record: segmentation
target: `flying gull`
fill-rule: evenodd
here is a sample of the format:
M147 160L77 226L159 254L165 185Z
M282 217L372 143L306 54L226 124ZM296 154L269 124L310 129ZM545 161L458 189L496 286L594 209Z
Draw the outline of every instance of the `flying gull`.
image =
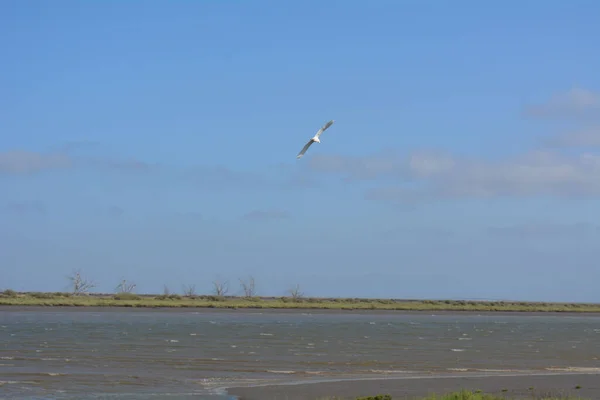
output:
M330 121L326 123L323 127L321 127L315 135L309 140L298 154L296 159L300 159L305 153L312 144L314 142L320 143L320 138L319 140L320 135L334 123L334 120L330 120Z

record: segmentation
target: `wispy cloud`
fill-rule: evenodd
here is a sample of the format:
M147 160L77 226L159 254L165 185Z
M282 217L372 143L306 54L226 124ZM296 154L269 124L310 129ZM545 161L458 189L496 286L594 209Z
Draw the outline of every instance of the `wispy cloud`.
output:
M15 150L0 152L0 173L15 175L28 175L43 172L41 171L75 168L84 168L91 167L122 171L149 171L153 169L158 169L159 166L135 159L128 159L124 160L108 157L86 157L74 155L71 148L66 148L58 152L40 152L19 150Z
M532 151L517 157L497 161L453 156L449 154L432 152L416 152L407 157L388 162L386 169L379 166L370 170L368 164L363 164L365 175L374 180L383 176L395 175L399 178L394 185L372 188L366 193L367 199L406 202L444 197L449 198L480 198L504 196L527 196L546 195L569 196L592 196L600 195L600 182L597 178L600 173L600 156L589 153L573 156L569 156L550 151ZM352 176L354 169L345 172L342 168L335 171L343 176Z
M570 223L557 223L531 222L529 223L516 225L488 227L486 231L489 234L496 237L506 237L522 239L529 238L572 238L577 239L588 236L600 234L600 226L584 222Z
M81 158L81 162L82 166L87 165L121 171L144 172L149 172L154 169L157 170L161 167L155 164L151 164L143 161L132 158L133 159L124 160L106 157L97 157L93 158Z
M114 205L113 205L109 207L108 208L107 212L109 217L113 218L117 218L121 217L124 213L124 209L121 207Z
M310 169L323 173L339 174L343 176L343 179L348 181L369 180L385 177L398 178L406 178L409 176L407 166L399 154L391 151L387 151L376 154L360 157L352 157L337 155L316 155L309 159L308 165Z
M86 139L82 139L80 140L72 140L67 142L63 144L58 148L60 152L64 152L69 153L74 152L78 150L85 149L92 149L100 146L100 142Z
M550 139L554 144L554 149L532 150L520 155L491 160L481 157L470 157L439 151L408 151L400 152L389 149L377 153L361 156L327 155L314 155L304 165L286 164L251 172L238 170L225 166L199 166L181 169L150 163L135 159L124 160L107 157L75 157L70 153L0 152L0 172L16 174L34 173L47 169L78 167L96 167L110 170L140 172L169 171L174 173L173 177L203 189L268 190L301 190L322 185L321 176L335 176L346 182L369 181L378 183L365 192L365 199L403 204L416 204L420 202L451 198L527 197L544 195L578 197L600 196L600 155L585 151L576 154L560 152L565 147L585 147L600 146L600 128L596 127L572 132ZM553 95L547 102L529 107L527 111L530 115L577 115L591 111L600 111L600 96L587 89L575 88L565 93ZM269 219L275 216L258 212L245 217L247 219Z
M254 210L242 216L242 219L252 221L264 221L285 219L290 218L290 214L288 212L279 210Z
M600 155L585 150L577 154L561 152L562 147L587 147L600 146L600 128L596 127L576 131L547 140L554 143L554 148L533 149L516 156L494 159L462 156L440 151L414 151L403 155L392 151L360 157L347 157L339 155L313 157L310 167L318 172L337 176L346 181L360 180L387 181L386 186L374 186L365 192L366 199L396 203L405 205L445 198L476 198L548 196L573 197L600 196ZM565 93L556 95L544 104L530 108L529 112L539 116L547 114L573 115L590 111L600 111L600 97L591 91L577 88Z
M195 184L202 186L224 187L222 186L249 187L256 188L265 186L268 182L264 177L256 173L237 171L225 166L195 166L186 171L185 175Z
M548 151L532 151L518 157L497 161L492 161L481 159L467 159L458 157L438 156L430 154L416 154L411 157L409 164L414 177L420 180L423 186L409 189L401 187L405 193L396 192L398 201L407 194L432 197L461 198L486 198L506 196L523 197L546 195L569 197L600 196L600 181L596 178L600 172L600 156L588 153L574 156L568 156Z
M389 229L381 232L380 236L384 239L389 239L410 237L410 238L435 240L438 239L447 239L455 235L452 230L444 228L428 227L415 227L411 228L401 227L397 228Z
M320 187L320 181L310 174L305 174L289 165L280 164L279 165L264 167L255 171L243 171L234 169L223 165L215 166L206 165L200 166L195 166L187 169L182 172L182 176L190 183L200 188L209 188L217 190L229 189L260 190L281 190L285 191L294 190L300 190Z
M301 190L320 186L319 182L309 174L303 174L299 168L295 168L290 164L284 164L267 167L253 171L241 171L222 165L200 165L188 167L178 167L148 162L134 158L125 159L113 157L109 155L85 155L77 154L77 150L82 146L99 146L94 142L68 143L59 151L47 153L28 151L14 151L0 152L0 174L11 175L30 175L46 171L62 169L74 169L78 170L93 169L107 172L128 173L133 177L137 174L156 174L170 177L184 184L191 185L203 190Z
M600 147L600 126L592 126L560 134L551 137L544 140L543 143L549 147L560 148L583 147Z
M43 153L17 150L0 152L0 173L9 174L31 174L47 170L71 168L73 164L72 158L62 153Z
M9 212L14 214L23 216L24 215L28 215L35 214L42 215L46 214L46 208L41 202L37 201L32 201L30 202L11 202L7 204L6 208Z
M580 117L590 112L600 112L600 95L590 90L576 87L564 93L556 93L545 103L529 106L525 108L525 114L531 117L544 118L553 118Z

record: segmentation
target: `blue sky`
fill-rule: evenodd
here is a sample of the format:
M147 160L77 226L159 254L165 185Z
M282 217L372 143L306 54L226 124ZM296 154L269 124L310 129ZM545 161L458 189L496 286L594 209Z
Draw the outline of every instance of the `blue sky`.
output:
M0 287L21 290L66 290L66 276L77 269L96 282L98 291L113 291L121 279L136 281L139 292L180 291L183 284L195 284L199 292L210 293L213 280L230 280L230 294L239 293L238 279L254 275L259 295L281 295L298 283L308 296L344 296L598 301L600 222L597 201L600 190L600 55L597 50L599 3L590 0L509 2L360 1L100 2L60 1L49 3L19 0L0 4L0 46L3 50L0 84ZM300 161L294 158L306 141L329 119L337 121Z

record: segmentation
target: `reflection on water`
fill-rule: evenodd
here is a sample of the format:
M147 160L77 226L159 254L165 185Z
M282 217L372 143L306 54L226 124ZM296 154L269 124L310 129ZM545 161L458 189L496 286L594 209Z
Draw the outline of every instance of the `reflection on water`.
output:
M6 398L116 398L120 399L165 398L226 399L224 387L299 380L330 379L389 376L399 377L426 374L489 373L539 373L557 371L600 371L600 318L595 316L428 314L333 312L206 311L183 310L87 309L34 309L25 311L6 308L0 312L0 395Z

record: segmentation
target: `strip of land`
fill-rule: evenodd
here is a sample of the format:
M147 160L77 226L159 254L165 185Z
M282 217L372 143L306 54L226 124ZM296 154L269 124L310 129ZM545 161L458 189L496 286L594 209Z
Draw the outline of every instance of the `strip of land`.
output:
M463 390L479 391L496 396L500 399L580 399L600 399L600 374L566 374L559 375L502 376L470 377L430 377L411 379L385 379L345 381L289 385L280 385L244 388L230 388L228 393L242 400L274 400L278 399L297 400L355 399L364 396L374 396L378 394L391 394L392 400L421 398L433 394L443 395L445 393Z
M370 310L393 311L460 311L483 312L536 312L577 313L600 313L600 304L586 303L559 303L537 302L497 301L439 300L383 299L341 298L246 297L226 296L196 296L137 294L132 293L75 295L70 293L26 292L20 293L7 290L0 293L0 306L52 306L75 307L125 307L148 308L210 308L231 309L334 310Z

